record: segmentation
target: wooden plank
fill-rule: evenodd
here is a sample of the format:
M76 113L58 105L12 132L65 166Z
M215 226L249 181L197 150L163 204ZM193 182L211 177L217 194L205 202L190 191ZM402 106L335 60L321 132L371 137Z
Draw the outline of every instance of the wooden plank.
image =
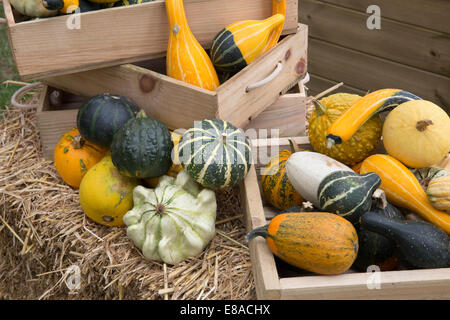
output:
M277 46L273 48L219 87L216 91L218 95L219 109L216 117L229 121L239 127L245 127L250 121L261 113L266 108L274 103L277 99L280 93L290 85L294 85L306 74L307 66L307 42L308 26L300 24L296 34L287 36ZM279 61L283 63L283 69L274 80L263 86L248 92L246 90L247 86L263 79L273 72Z
M379 89L392 87L409 91L419 96L424 99L434 102L448 112L450 107L450 78L440 75L435 74L369 55L353 50L348 49L316 39L310 39L309 48L309 54L311 58L309 62L309 72L316 74L325 78L337 81L342 81L348 85L372 91Z
M306 95L302 93L287 94L280 96L274 104L270 106L262 112L247 125L246 129L253 129L257 131L261 129L275 128L278 129L278 136L280 137L305 135L305 123ZM269 136L273 132L269 131Z
M443 75L450 76L450 35L443 33L419 28L390 20L383 20L381 30L371 30L366 27L367 14L329 4L323 1L311 0L302 0L302 6L300 12L300 19L310 26L310 36L322 40L400 63Z
M80 15L80 29L67 29L67 22L70 16L60 16L23 22L10 26L10 35L15 48L16 62L19 74L25 79L36 79L54 75L84 71L96 68L144 60L164 55L167 49L169 33L164 1L156 1L133 6L119 7L89 12ZM237 0L185 0L186 15L193 33L203 46L209 47L215 35L228 24L242 19L263 19L269 17L272 11L272 3L266 0L241 1ZM283 33L293 33L297 28L298 19L297 0L288 0L287 5L287 16Z
M270 299L280 299L279 280L276 265L273 255L269 249L266 242L263 238L257 237L249 243L250 255L257 296L257 298L265 300ZM241 201L245 215L247 230L250 231L258 227L265 225L266 221L262 204L258 182L254 164L244 180L240 185L241 197Z
M449 15L450 9L450 1L446 0L409 0L406 2L403 0L322 0L325 2L360 11L361 12L365 12L370 5L378 5L381 10L381 16L383 19L387 18L413 25L419 26L424 28L443 32L450 33ZM299 9L301 12L304 0L299 0Z
M188 128L197 120L214 117L217 109L217 97L215 92L203 89L137 66L129 64L125 65L47 78L42 81L53 87L78 95L88 97L107 92L128 97L141 108L145 110L149 116L153 116L164 123L171 129Z
M437 269L413 270L379 272L380 289L369 289L367 285L370 276L374 276L374 273L351 273L332 276L310 276L286 278L280 278L281 295L281 299L450 299L450 268Z
M7 21L7 25L9 26L13 26L15 23L14 17L12 12L12 8L10 3L9 0L3 0L3 6L5 17Z

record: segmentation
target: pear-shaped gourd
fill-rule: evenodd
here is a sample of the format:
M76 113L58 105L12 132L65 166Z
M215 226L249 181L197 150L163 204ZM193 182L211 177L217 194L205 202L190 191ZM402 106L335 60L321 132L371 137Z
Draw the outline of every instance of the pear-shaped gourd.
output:
M217 71L234 73L239 71L263 54L271 34L275 29L284 24L285 18L284 14L276 14L265 20L249 20L239 21L227 26L217 34L213 41L210 54L214 66Z
M187 20L182 0L165 0L166 9L169 22L170 33L166 61L167 75L171 77L197 86L212 91L216 89L219 85L219 79L212 63L206 52L195 38L190 29Z
M369 211L361 217L361 225L368 230L378 233L394 241L396 245L396 255L400 261L408 267L415 268L443 268L450 267L450 237L441 229L427 222L413 221L403 221L389 218L378 213Z
M45 8L41 0L10 0L11 5L20 13L26 16L33 17L40 17L38 18L45 17L54 16L59 12L56 10L49 10Z
M124 216L123 220L127 226L127 235L142 252L147 259L161 261L174 265L200 254L213 237L215 233L216 206L216 200L214 191L207 189L202 189L200 185L195 182L186 171L181 171L176 178L165 176L161 177L156 189L149 189L139 186L134 189L133 195L134 207Z
M358 223L359 217L366 212L370 210L372 203L372 198L374 191L381 185L381 180L378 174L372 172L366 174L360 175L356 173L347 171L336 171L326 177L320 184L318 191L319 207L324 211L337 214L345 218L354 224Z
M264 49L263 48L263 53L267 52L269 50L277 44L282 32L284 25L284 23L283 23L273 30L270 35L266 45ZM272 0L272 15L281 14L285 16L286 16L286 0Z

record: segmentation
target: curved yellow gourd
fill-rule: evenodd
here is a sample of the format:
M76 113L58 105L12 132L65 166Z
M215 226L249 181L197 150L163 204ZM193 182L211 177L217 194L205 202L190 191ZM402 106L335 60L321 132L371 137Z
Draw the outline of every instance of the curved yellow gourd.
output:
M374 115L384 111L390 110L403 103L412 100L422 100L413 94L399 89L382 89L368 94L360 99L337 118L329 127L327 131L327 147L330 148L335 145L349 140L366 121Z
M212 63L209 57L192 33L188 25L182 0L165 0L166 9L169 22L170 33L166 61L167 75L174 78L197 86L212 91L216 89L219 85L219 79Z
M217 34L213 41L210 54L214 66L218 71L234 73L239 71L262 55L271 34L275 29L284 24L285 18L284 14L276 14L264 20L245 20L236 22L229 25Z
M418 214L428 221L443 229L448 234L450 234L450 215L435 209L431 204L425 192L417 179L411 171L399 161L388 155L380 154L376 154L365 159L362 164L360 170L360 174L364 174L370 172L374 172L378 174L382 180L380 188L384 191L388 200L395 205L406 208Z
M263 53L267 52L269 50L277 44L282 32L284 26L284 22L283 24L279 25L276 29L272 31L269 37L269 39L264 49L263 48ZM286 1L284 0L272 0L272 15L279 14L286 16Z

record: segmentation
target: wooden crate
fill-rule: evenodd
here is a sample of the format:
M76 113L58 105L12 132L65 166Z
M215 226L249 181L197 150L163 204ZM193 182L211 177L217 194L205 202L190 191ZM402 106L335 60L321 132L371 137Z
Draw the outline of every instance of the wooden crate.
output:
M169 33L164 1L160 0L153 2L136 5L106 9L79 14L80 29L69 29L66 24L70 16L59 16L21 22L20 14L15 13L8 0L2 0L8 27L9 40L18 71L22 78L27 80L77 72L149 59L164 55L167 49ZM272 2L265 0L242 1L238 0L185 0L186 14L191 28L195 36L204 47L209 47L215 35L228 24L245 19L265 19L272 14ZM287 0L287 11L284 34L294 33L297 29L298 17L298 0Z
M380 288L376 289L371 281L375 274L350 270L340 275L317 275L309 272L297 270L274 257L263 238L259 237L249 243L250 254L258 299L413 299L450 299L450 268L414 270L385 271L378 274ZM273 217L276 212L264 199L260 187L260 165L253 165L247 176L240 186L242 204L248 231L264 225ZM289 147L289 137L279 139L253 140L254 153L259 152L260 147L268 146L283 150ZM292 138L301 148L310 149L308 138L304 136L298 136Z
M37 112L37 122L40 134L43 156L48 159L53 159L53 151L57 142L63 133L76 126L76 119L79 108L85 99L84 97L74 95L48 86L44 86L41 92ZM294 88L290 91L300 91L297 93L290 93L280 96L273 105L270 106L248 124L247 128L251 128L256 130L263 129L267 129L269 134L271 129L279 129L278 136L291 136L304 132L306 96L302 86L298 86L296 90Z
M166 68L160 66L165 63L164 59L157 60L149 66L156 71L133 64L129 64L59 76L50 77L40 80L48 85L80 96L87 97L106 92L126 96L132 100L149 114L165 123L170 129L189 128L195 120L210 118L219 118L230 122L238 127L244 128L266 108L275 103L281 93L304 77L307 71L307 39L308 29L306 25L299 24L296 33L288 35L273 48L222 84L214 91L206 90L167 76L163 73ZM280 62L283 68L272 81L258 88L247 92L246 87L262 80L270 75L276 70Z

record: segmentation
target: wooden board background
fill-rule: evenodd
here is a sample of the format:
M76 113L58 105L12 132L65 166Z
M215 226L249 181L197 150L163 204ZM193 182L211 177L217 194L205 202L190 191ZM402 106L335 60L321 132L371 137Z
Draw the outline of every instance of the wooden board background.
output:
M450 0L410 0L406 2L401 0L299 0L299 22L309 25L309 61L308 70L312 80L307 86L310 90L307 94L313 95L334 84L343 81L345 85L343 91L361 94L383 88L393 87L410 91L423 98L434 102L450 113ZM369 5L379 5L381 12L381 29L369 30L366 25L369 15L366 11Z

